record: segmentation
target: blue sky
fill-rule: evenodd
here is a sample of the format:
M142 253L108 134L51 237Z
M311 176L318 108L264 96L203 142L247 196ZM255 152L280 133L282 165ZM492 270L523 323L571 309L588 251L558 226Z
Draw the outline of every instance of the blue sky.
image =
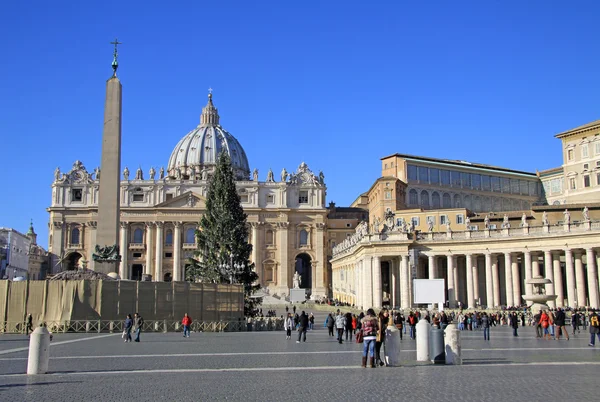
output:
M222 125L243 144L252 169L259 168L263 181L268 169L294 171L303 160L315 171L324 170L329 200L347 206L379 176L381 157L395 152L484 163L528 171L548 169L562 164L559 140L552 138L556 133L600 118L598 95L600 90L597 19L600 3L591 1L437 1L419 2L397 1L242 1L183 2L46 1L4 3L0 17L3 54L0 105L0 127L4 172L0 225L25 232L32 217L42 245L47 245L47 224L54 168L66 171L79 158L91 172L100 162L104 91L112 57L111 39L121 40L119 76L123 85L123 122L122 165L131 169L164 166L178 140L198 124L201 109L206 103L207 88L212 86Z

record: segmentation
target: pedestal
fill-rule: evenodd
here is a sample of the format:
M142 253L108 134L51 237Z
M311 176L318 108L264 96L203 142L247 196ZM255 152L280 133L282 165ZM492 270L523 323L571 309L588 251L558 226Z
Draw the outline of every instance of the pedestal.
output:
M294 288L295 289L290 289L290 302L294 303L299 302L304 302L306 299L306 289Z

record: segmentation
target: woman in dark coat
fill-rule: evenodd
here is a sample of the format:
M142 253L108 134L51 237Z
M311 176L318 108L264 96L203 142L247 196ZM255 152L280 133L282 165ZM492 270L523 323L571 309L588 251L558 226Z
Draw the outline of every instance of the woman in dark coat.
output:
M509 322L511 327L513 328L513 336L517 337L518 335L517 331L519 324L519 320L515 311L510 316Z

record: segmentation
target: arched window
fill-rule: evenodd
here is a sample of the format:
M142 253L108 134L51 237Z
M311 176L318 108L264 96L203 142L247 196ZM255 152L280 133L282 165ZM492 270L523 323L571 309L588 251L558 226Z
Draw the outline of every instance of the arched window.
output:
M464 206L467 209L472 209L472 204L471 197L470 195L466 195L463 200Z
M168 245L172 245L173 243L173 233L171 229L167 230L165 237L165 244Z
M478 212L482 211L480 197L478 196L474 196L473 199L473 210L477 212Z
M140 228L138 228L134 230L133 243L138 244L142 244L143 242L143 230Z
M421 193L421 206L424 208L429 208L429 194L427 191L423 190Z
M443 208L450 208L452 207L451 202L451 198L449 194L448 193L444 193L442 198L443 204Z
M274 243L274 234L272 230L267 230L265 236L265 241L266 245L273 245Z
M305 230L301 230L300 233L300 244L301 246L309 244L308 243L308 232Z
M78 228L74 228L71 232L71 244L80 244L80 231Z
M193 244L196 242L195 235L195 229L193 228L189 228L186 230L185 243L192 244Z
M411 189L409 192L409 205L413 206L417 206L418 204L418 194L416 190L415 189Z
M439 193L435 192L433 192L432 195L432 208L440 208L441 204L440 203L440 198Z
M454 208L460 208L461 206L461 199L459 195L457 194L455 194L454 197Z

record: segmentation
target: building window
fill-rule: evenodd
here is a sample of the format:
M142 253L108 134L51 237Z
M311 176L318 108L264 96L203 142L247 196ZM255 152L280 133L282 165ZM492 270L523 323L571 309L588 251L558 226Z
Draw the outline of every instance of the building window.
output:
M417 181L417 167L413 165L408 165L407 170L408 181L409 183L413 183Z
M142 244L143 242L143 230L139 228L138 228L134 230L133 243L138 244Z
M166 201L168 201L174 198L174 195L171 193L167 193L166 196Z
M583 178L584 187L586 188L591 186L591 182L590 177L589 175L584 175Z
M300 242L300 246L306 246L308 243L308 232L304 229L300 231L300 239L299 237Z
M439 169L435 168L430 168L429 171L429 175L430 183L433 184L439 184L440 180L439 175Z
M481 176L478 174L471 174L471 180L472 188L476 190L479 190L481 187Z
M132 198L133 202L143 202L144 200L144 194L142 189L138 187L139 188L135 188L133 194Z
M411 225L414 227L418 227L420 222L420 221L419 217L412 217L411 220Z
M409 192L409 205L414 206L418 205L418 194L416 190L415 189L411 189Z
M435 216L428 216L427 215L426 220L429 225L430 223L434 225L435 225L436 221Z
M76 245L80 244L80 231L78 228L74 228L71 232L71 244L75 244Z
M568 161L572 161L574 156L574 153L573 149L568 149L567 153L567 157Z
M441 204L440 203L440 198L439 193L435 192L433 192L432 195L432 208L437 209L435 208L440 208Z
M497 225L495 224L490 224L489 227L490 230L495 230L497 229Z
M461 183L460 174L460 172L452 171L451 172L451 183L453 187L460 187Z
M583 169L584 171L589 170L589 164L587 163L585 164L583 164Z
M389 200L390 199L392 198L392 194L391 191L385 191L385 199Z
M189 228L186 230L185 243L192 244L193 244L196 242L195 235L195 229L193 228Z
M446 170L441 170L440 172L440 176L441 184L444 185L450 185L450 171Z
M71 197L72 201L77 202L81 202L82 200L82 189L71 189Z
M595 144L595 153L596 155L600 155L600 141L597 141Z
M170 229L166 231L165 240L165 244L169 246L171 246L173 243L173 233Z
M499 177L491 177L491 183L492 191L496 192L500 192L501 190L501 181Z
M267 204L274 204L275 202L275 195L271 194L268 194L266 198L267 202Z
M471 177L469 173L461 173L461 184L463 188L470 188L471 186Z
M264 272L264 278L265 282L273 282L274 275L273 272L274 271L272 263L267 265L265 265Z
M589 149L587 144L581 146L581 150L582 158L588 158L589 156Z
M267 230L265 234L265 244L268 245L273 245L274 243L274 234L272 230Z
M428 209L429 207L429 195L427 191L422 191L421 194L421 206L424 208Z
M469 226L469 230L472 231L476 231L478 230L478 226L474 225L473 226Z
M442 199L443 208L450 208L452 207L451 202L451 198L449 194L448 193L444 193Z
M403 226L404 222L404 218L397 218L396 225L396 226L401 227Z
M576 188L576 181L574 177L570 177L572 178L569 178L569 189L571 190L575 190Z
M454 196L454 207L456 208L460 208L461 206L461 199L459 195L457 194L455 195Z
M301 204L308 204L308 192L307 190L303 190L299 192L299 201L297 201Z
M596 174L597 180L597 185L600 185L600 173L598 173Z
M173 253L171 252L166 252L165 254L165 258L171 258L173 257Z
M134 253L133 254L133 258L140 258L142 257L142 253L138 252Z
M462 214L457 214L456 217L456 224L464 224L464 215Z
M490 176L484 175L481 176L482 182L482 190L486 191L490 191L491 187L490 178Z
M429 182L428 175L428 168L426 167L420 167L418 168L419 182L422 183L427 183Z
M503 178L501 179L502 185L502 192L506 193L510 193L510 179L508 178Z
M249 198L248 194L240 194L240 202L243 203L247 203L249 202Z

